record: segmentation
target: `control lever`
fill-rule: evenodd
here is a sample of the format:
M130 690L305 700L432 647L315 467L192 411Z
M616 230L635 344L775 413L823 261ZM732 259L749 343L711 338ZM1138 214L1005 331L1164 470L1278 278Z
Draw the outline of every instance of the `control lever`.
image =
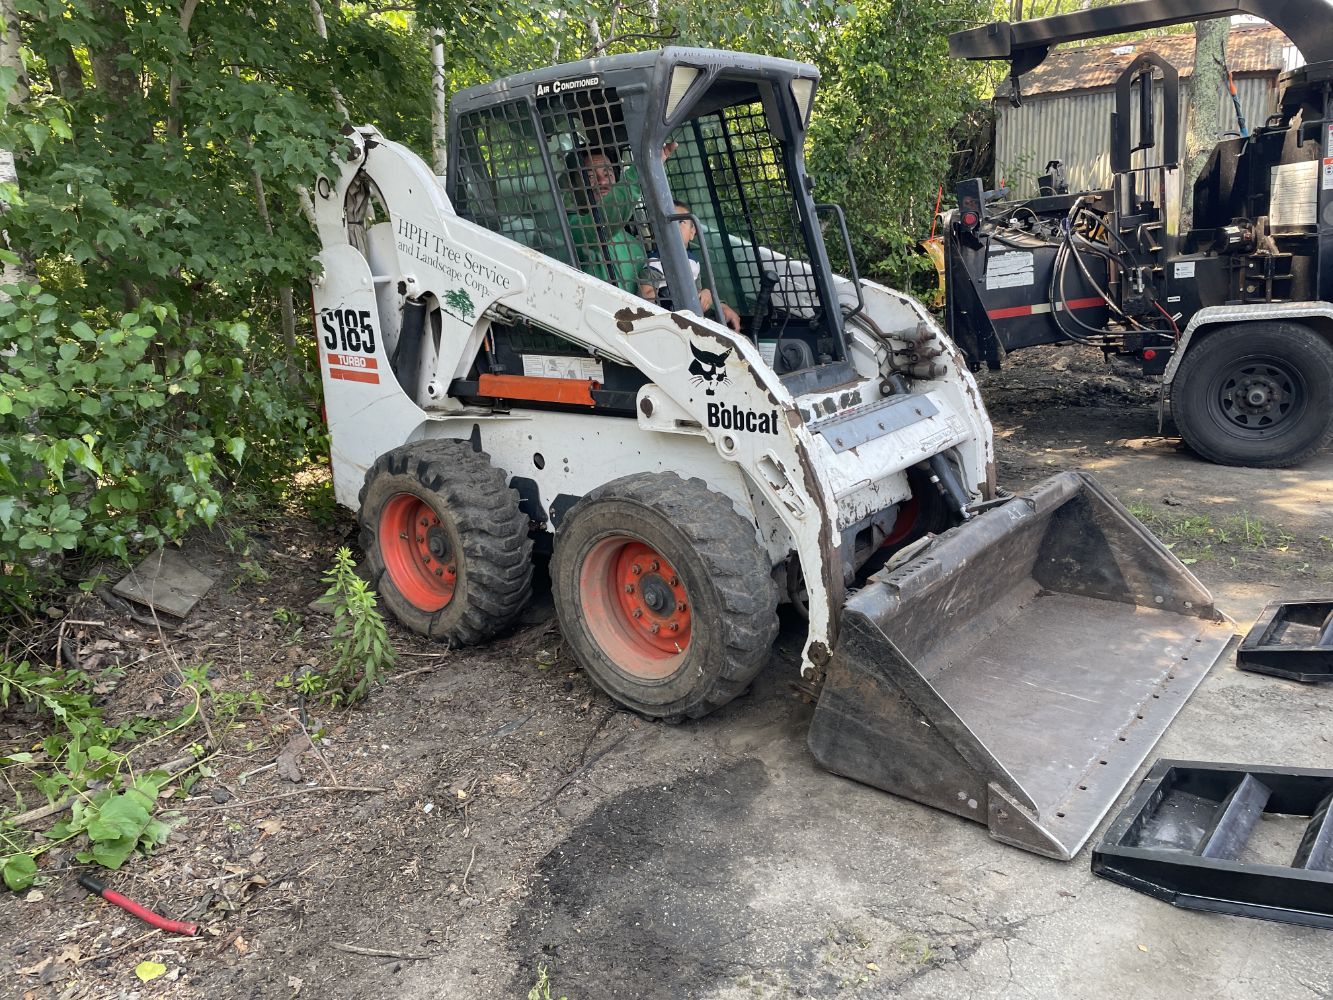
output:
M751 340L757 343L765 324L771 313L772 296L779 282L779 276L775 271L767 269L762 272L760 279L760 286L755 304L755 310L751 321L749 333Z

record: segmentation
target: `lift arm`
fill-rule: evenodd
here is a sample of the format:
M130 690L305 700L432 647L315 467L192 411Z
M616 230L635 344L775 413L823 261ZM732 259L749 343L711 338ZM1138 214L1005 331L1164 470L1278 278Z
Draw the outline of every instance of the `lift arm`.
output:
M950 52L953 57L977 60L1006 59L1012 62L1014 75L1026 74L1040 64L1055 44L1246 13L1262 18L1286 33L1310 64L1333 60L1333 0L1140 0L1132 2L1019 22L997 22L950 35Z

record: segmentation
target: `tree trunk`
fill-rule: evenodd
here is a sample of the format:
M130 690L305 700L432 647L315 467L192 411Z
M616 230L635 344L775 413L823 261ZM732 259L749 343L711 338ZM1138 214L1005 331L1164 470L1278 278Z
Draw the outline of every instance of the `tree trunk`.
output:
M319 0L309 0L312 17L315 29L321 40L327 43L329 36L325 18ZM348 109L338 87L334 84L331 89L334 106L341 117L345 120L350 119Z
M169 115L168 120L168 133L179 138L182 133L182 125L178 104L179 100L180 80L174 65L169 75L168 94ZM184 40L188 43L190 26L199 0L184 0L179 15L179 27Z
M432 64L432 142L433 168L436 174L442 176L446 173L447 157L447 105L444 48L440 29L430 29Z
M0 67L15 72L16 82L5 96L5 107L21 106L28 99L29 83L23 65L20 50L20 23L15 0L0 0L0 20L3 33L0 37ZM0 230L0 243L20 255L20 262L13 264L6 261L0 269L0 286L35 281L34 267L21 248L11 247L7 231ZM11 184L18 188L18 177L13 149L0 147L0 184ZM6 212L9 206L0 200L0 214ZM0 301L7 300L7 296L0 292Z
M135 60L126 41L129 29L124 10L109 0L90 0L89 7L104 38L100 43L89 46L94 79L98 92L123 115L135 115L133 106L140 94L138 78L132 67ZM152 123L143 122L150 130ZM145 134L145 142L151 133Z
M1228 17L1195 22L1196 39L1194 69L1188 85L1188 106L1186 143L1182 183L1180 228L1183 233L1192 227L1193 188L1221 134L1221 106L1225 75L1226 45L1230 27Z

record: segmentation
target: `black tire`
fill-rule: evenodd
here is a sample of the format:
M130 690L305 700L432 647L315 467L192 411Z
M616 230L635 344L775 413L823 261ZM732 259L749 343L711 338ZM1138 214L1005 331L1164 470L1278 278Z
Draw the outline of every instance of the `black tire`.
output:
M1252 321L1219 329L1190 344L1171 386L1171 412L1185 442L1202 457L1218 464L1278 469L1299 464L1333 441L1333 344L1310 329L1297 323Z
M740 695L768 660L778 629L778 590L768 556L757 542L754 526L739 515L730 502L697 479L684 480L674 474L645 473L624 477L594 490L568 511L556 536L551 567L554 601L565 640L584 669L613 699L643 715L673 721L704 716Z
M474 451L466 441L439 440L402 446L381 456L369 470L360 495L360 539L372 583L385 605L406 628L439 641L460 645L480 644L513 623L530 597L533 569L528 519L520 512L518 495L485 453Z

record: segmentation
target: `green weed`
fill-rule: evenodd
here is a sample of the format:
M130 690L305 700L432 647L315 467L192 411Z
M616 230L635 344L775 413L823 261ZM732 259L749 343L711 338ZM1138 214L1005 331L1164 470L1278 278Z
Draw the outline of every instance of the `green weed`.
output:
M328 694L335 704L351 704L364 698L370 687L377 683L395 662L394 650L388 639L383 619L378 610L375 592L355 573L356 565L348 548L342 546L336 554L334 565L323 579L330 585L320 601L333 614L332 639L333 663L322 677L320 691Z
M554 1000L552 993L552 984L545 965L539 965L535 984L528 993L527 1000ZM567 996L561 995L558 1000L568 1000Z
M34 749L0 754L0 775L15 792L15 806L0 813L0 875L10 890L19 891L32 885L38 877L37 857L59 844L78 840L82 845L75 858L114 869L121 867L134 851L147 852L164 841L169 833L169 818L157 813L158 795L169 782L186 780L199 761L173 776L164 771L134 773L129 763L131 755L190 726L201 717L205 667L187 673L184 686L192 701L179 717L170 720L136 719L116 725L107 724L92 699L94 681L83 671L50 669L26 662L0 661L0 710L17 701L44 715L51 729ZM52 804L72 799L68 815L38 837L11 821L25 809L25 788ZM194 756L202 758L205 752L198 744Z

